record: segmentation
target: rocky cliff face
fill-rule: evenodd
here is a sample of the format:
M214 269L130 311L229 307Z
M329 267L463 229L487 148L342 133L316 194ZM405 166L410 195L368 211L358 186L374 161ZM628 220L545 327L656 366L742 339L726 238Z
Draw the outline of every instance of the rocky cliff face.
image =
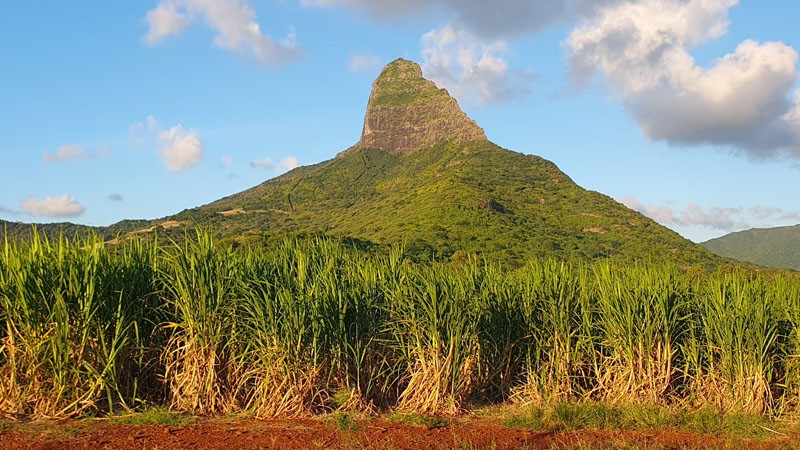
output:
M357 147L383 150L395 154L405 154L431 147L444 140L459 142L486 140L485 132L461 110L457 102L443 89L438 89L434 83L423 78L420 66L410 61L398 59L386 66L374 83L367 108L362 135Z

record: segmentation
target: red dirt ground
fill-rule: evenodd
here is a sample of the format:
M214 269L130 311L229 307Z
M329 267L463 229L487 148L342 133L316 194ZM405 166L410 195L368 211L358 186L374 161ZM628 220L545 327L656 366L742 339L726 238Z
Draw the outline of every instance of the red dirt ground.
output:
M332 422L320 419L306 420L228 420L215 419L184 426L110 424L104 421L44 422L13 426L0 433L0 449L222 449L226 450L249 449L477 449L582 449L605 448L686 449L752 449L756 450L800 449L800 436L784 436L762 441L749 441L732 438L706 436L692 432L671 430L544 432L499 426L478 420L460 421L444 427L428 429L420 426L379 420L358 421L355 431L339 431Z

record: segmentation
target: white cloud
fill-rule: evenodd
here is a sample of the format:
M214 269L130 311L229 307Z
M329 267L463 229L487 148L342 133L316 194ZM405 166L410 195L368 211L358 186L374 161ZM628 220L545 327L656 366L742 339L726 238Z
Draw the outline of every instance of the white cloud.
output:
M178 124L163 132L159 121L150 114L145 121L135 123L129 127L129 138L133 145L150 151L155 147L165 166L171 172L182 172L194 166L204 158L204 146L202 141L195 130L185 131L182 125Z
M497 39L487 40L473 34L466 29L452 23L426 33L421 39L422 47L422 68L425 75L440 86L448 89L450 93L463 102L485 104L527 95L531 75L522 76L511 71L505 59L507 46L505 41Z
M729 146L746 152L750 157L759 158L786 155L800 156L800 110L789 94L797 76L797 51L781 42L760 43L748 40L741 43L734 52L716 60L709 69L699 66L689 51L700 44L725 35L729 24L728 12L738 0L643 0L636 2L628 1L604 7L594 19L573 30L565 44L571 51L569 62L572 78L579 83L584 83L596 73L602 74L605 83L621 100L637 121L648 138L679 145L706 144Z
M722 230L732 230L750 227L749 223L740 217L743 212L741 208L719 207L711 207L703 208L696 204L690 202L678 217L677 224L687 226L699 226L707 228Z
M725 232L760 227L770 227L794 224L800 221L800 210L787 210L780 208L757 205L748 208L734 207L704 207L691 203L681 209L671 205L657 205L642 203L635 198L628 196L618 200L628 207L641 213L661 224L669 227L700 228Z
M282 168L283 168L288 171L296 168L300 166L300 164L298 158L292 156L288 156L283 159L281 163Z
M182 172L196 165L203 157L203 144L194 130L184 131L182 125L178 124L168 130L158 133L159 147L158 151L167 168L171 172Z
M249 163L249 166L254 169L275 171L282 172L288 171L300 166L299 160L293 156L289 156L282 159L280 164L274 163L271 158L265 158L253 161Z
M173 35L179 34L194 20L199 17L217 33L213 43L218 47L268 66L289 62L299 57L301 50L292 31L280 43L267 35L263 34L260 26L256 21L256 13L248 0L161 0L157 6L148 12L145 19L148 25L148 31L144 38L145 43L154 45Z
M143 40L148 44L155 45L170 35L180 34L190 22L190 20L185 13L180 12L178 9L180 5L178 2L164 2L148 12L145 19L148 25L148 31Z
M641 203L635 198L631 196L627 196L619 199L619 202L631 209L639 212L661 224L666 225L674 225L676 222L676 213L672 208L665 206L658 206Z
M21 202L20 207L23 212L30 215L40 217L77 217L85 214L85 208L80 202L65 194L64 195L53 197L47 197L40 199L33 197L29 197Z
M751 216L761 221L773 220L783 222L789 221L792 222L796 222L800 221L800 211L788 211L780 208L759 206L754 206L747 209Z
M773 207L766 207L758 205L747 208L737 207L704 207L691 203L682 208L671 205L656 205L640 202L636 198L628 196L618 200L628 207L639 212L661 224L669 227L698 228L727 232L757 227L770 227L795 223L800 219L800 211L791 211Z
M77 160L92 160L101 157L110 157L113 155L113 151L109 145L101 145L96 152L90 152L85 149L85 147L79 144L71 144L60 147L56 152L50 153L45 152L43 156L43 161L48 164L62 162Z
M265 158L259 160L253 161L249 163L250 167L254 169L267 170L275 170L276 166L270 158Z
M352 71L356 72L363 71L374 71L380 68L384 62L381 57L370 53L354 53L349 57L348 68Z
M62 162L65 161L83 159L94 159L98 155L92 154L87 152L82 145L74 144L69 145L65 145L61 147L54 153L45 153L42 160L46 163Z

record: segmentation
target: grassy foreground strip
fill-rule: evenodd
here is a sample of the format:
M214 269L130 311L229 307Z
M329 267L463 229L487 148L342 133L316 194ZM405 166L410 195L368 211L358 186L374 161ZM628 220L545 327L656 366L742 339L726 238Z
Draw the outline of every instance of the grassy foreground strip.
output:
M460 264L416 264L398 247L370 254L330 239L289 240L265 247L221 247L203 233L180 244L129 240L110 246L93 237L51 241L36 235L27 242L4 242L0 251L0 414L6 417L33 419L127 414L152 408L195 415L235 414L258 418L306 416L336 412L454 415L480 404L529 403L545 409L551 405L610 405L612 410L642 403L688 417L710 410L717 417L757 416L795 418L800 402L800 280L790 273L764 274L737 269L699 275L671 266L593 264L535 260L514 271L469 257Z
M761 440L798 432L795 422L773 420L765 416L741 413L731 413L724 415L710 409L703 409L692 411L649 405L612 405L600 402L582 402L580 403L560 403L541 406L527 405L521 406L517 405L496 407L480 412L481 416L507 426L552 431L609 430L659 430L668 429L690 431L707 435L724 436Z

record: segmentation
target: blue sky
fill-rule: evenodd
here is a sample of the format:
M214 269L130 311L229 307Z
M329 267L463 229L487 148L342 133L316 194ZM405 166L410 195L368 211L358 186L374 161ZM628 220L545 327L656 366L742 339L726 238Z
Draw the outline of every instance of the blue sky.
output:
M506 148L549 158L583 187L605 193L697 242L743 228L799 224L800 98L796 96L799 3L774 0L496 0L162 0L127 2L10 0L0 14L0 150L4 158L0 186L0 219L29 222L69 221L103 226L127 218L159 218L244 190L294 167L329 159L358 140L371 83L383 65L400 56L421 63L425 75L448 89L494 142Z

